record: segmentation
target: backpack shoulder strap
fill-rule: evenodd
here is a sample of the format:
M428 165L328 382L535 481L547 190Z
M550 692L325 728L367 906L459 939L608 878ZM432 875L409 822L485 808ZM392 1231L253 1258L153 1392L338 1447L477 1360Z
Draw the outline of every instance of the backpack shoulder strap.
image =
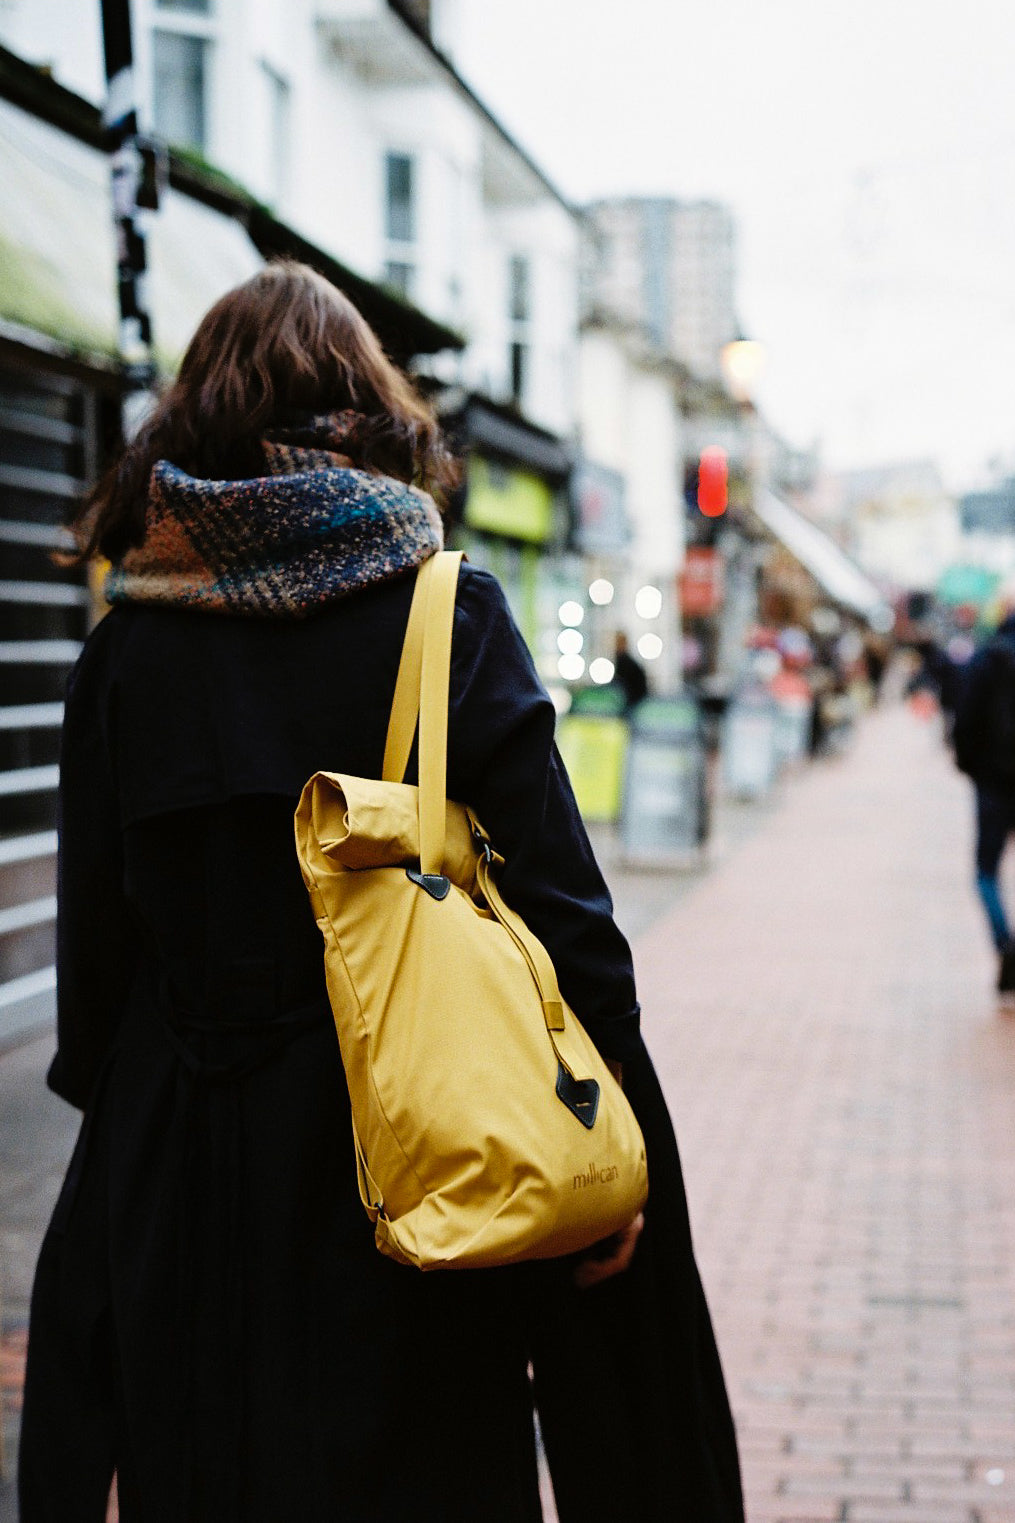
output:
M453 618L462 552L438 552L419 568L401 656L386 741L382 777L385 782L403 780L418 720L420 735L419 817L421 865L424 872L441 873L443 864L445 829L448 705Z
M418 719L423 640L429 582L435 556L425 561L417 570L415 586L403 643L387 733L382 773L382 780L390 782L402 782L406 770Z
M430 563L419 694L419 809L420 865L423 874L441 874L443 870L446 824L446 787L448 714L452 634L461 552L439 552Z

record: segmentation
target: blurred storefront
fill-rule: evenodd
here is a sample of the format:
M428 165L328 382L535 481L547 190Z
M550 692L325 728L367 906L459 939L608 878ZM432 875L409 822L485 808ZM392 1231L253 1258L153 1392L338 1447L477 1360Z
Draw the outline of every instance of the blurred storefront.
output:
M575 542L584 559L583 607L590 636L585 651L592 680L609 680L617 636L624 636L647 672L651 689L662 694L678 687L681 679L678 577L684 554L684 518L682 496L684 436L680 397L684 371L630 323L595 310L583 320L579 358L579 417L582 458L575 489Z
M466 550L472 562L491 571L501 581L517 621L542 674L552 680L557 674L545 636L556 627L559 604L574 595L580 580L571 548L569 485L573 462L571 452L560 439L523 417L518 411L482 396L449 390L437 398L440 419L466 463L462 493L452 512L451 540Z
M823 530L765 486L753 495L752 510L773 546L763 563L759 592L761 600L760 616L763 623L779 626L810 624L815 607L828 602L845 616L880 633L892 628L893 614L878 587Z

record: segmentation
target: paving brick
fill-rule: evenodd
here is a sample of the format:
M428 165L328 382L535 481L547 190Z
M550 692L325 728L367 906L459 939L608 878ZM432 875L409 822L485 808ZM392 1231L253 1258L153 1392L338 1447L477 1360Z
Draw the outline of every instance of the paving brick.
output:
M845 1514L845 1523L980 1523L979 1516L968 1507L961 1504L901 1504L855 1503L850 1505Z
M822 1502L816 1499L775 1498L767 1502L762 1502L750 1508L747 1514L747 1523L842 1523L844 1515L842 1503L835 1501Z
M747 1456L748 1519L775 1523L782 1498L806 1509L791 1516L838 1517L848 1501L847 1523L971 1523L1002 1504L983 1467L1015 1469L1015 1023L1000 1019L991 993L992 957L970 885L970 790L930 732L893 710L864 725L852 755L793 778L764 825L635 946L646 1030L678 1125L699 1256ZM830 1484L837 1466L849 1471L810 1515L804 1492Z
M783 1488L785 1494L797 1497L833 1495L851 1503L856 1500L906 1500L906 1484L900 1479L889 1476L866 1476L858 1478L852 1476L834 1481L823 1480L812 1476L793 1474L786 1482Z
M1015 1484L1009 1484L1003 1487L994 1487L984 1481L974 1482L965 1481L953 1484L928 1480L912 1486L912 1499L918 1503L961 1500L973 1505L1015 1505Z

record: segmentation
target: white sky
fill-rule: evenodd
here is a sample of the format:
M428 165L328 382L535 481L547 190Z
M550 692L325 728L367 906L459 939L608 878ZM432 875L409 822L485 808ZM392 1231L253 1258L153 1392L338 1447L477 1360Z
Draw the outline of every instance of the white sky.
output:
M776 426L798 445L820 439L824 460L834 468L932 456L956 488L981 480L994 460L1015 470L1015 0L647 0L456 0L456 62L480 95L569 198L627 192L716 197L732 204L739 225L739 306L742 329L766 345L767 363L758 401Z

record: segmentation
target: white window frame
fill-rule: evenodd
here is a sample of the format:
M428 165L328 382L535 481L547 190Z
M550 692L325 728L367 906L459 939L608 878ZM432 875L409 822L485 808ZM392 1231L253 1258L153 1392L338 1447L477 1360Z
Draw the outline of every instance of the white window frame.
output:
M535 281L535 261L531 252L516 247L508 250L506 265L506 307L508 338L508 351L507 390L513 402L524 408L526 396L531 387L532 371L534 325L533 316ZM523 263L526 271L527 313L523 318L516 317L514 311L514 272L516 261ZM522 363L521 386L516 390L514 385L513 364L514 351L516 344L522 350L524 358Z
M283 143L280 150L278 144L269 140L268 149L272 164L271 173L272 183L270 190L271 203L278 210L284 208L287 197L292 165L293 138L292 127L294 92L292 77L284 72L269 58L262 55L258 61L261 76L267 85L270 96L267 102L266 122L268 134L273 133L275 102L284 100L285 127Z
M154 66L155 32L199 39L206 45L205 110L205 143L198 151L211 162L215 161L218 136L217 63L222 29L221 0L211 0L207 15L164 8L155 0L144 0L143 25L140 30L144 40L144 47L138 60L141 92L146 108L142 113L145 126L155 130L154 111L155 70Z
M406 266L409 271L409 279L404 294L407 300L416 300L420 269L420 244L419 239L420 207L421 156L417 146L387 142L383 148L381 162L381 199L383 247L381 278L386 279L388 266L392 264ZM390 236L388 230L388 190L389 160L394 157L408 158L411 166L413 238L399 239Z

